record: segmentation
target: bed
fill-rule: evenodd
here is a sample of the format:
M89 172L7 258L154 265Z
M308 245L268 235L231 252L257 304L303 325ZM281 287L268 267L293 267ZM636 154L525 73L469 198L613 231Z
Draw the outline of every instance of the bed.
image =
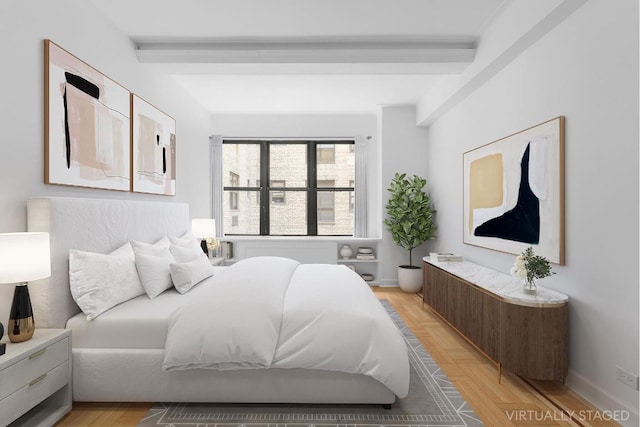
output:
M72 330L73 401L214 402L259 403L378 404L388 405L408 392L409 366L404 342L399 331L388 329L382 308L365 282L344 286L340 282L347 268L343 266L327 266L327 274L320 265L294 265L290 259L255 259L229 267L218 267L214 274L183 295L173 289L167 290L154 299L141 295L114 307L89 322L72 297L69 282L69 250L77 250L106 254L131 240L153 242L165 236L182 236L188 232L190 221L188 205L182 203L72 198L34 198L27 201L28 230L50 232L51 250L51 278L29 284L37 328L68 328ZM219 329L204 329L204 336L222 336L227 332L218 328L232 315L259 317L263 306L265 318L272 319L277 344L268 363L253 360L234 366L218 365L210 360L180 360L197 352L183 351L190 324L179 324L195 306L212 300L220 300L210 323ZM256 282L249 288L238 287L258 268L271 268L275 263L292 272L262 274L267 277L289 274L292 281L278 298L276 292L267 292ZM366 364L352 358L350 345L341 345L342 350L322 355L322 346L351 339L363 341ZM260 342L270 329L260 329L265 322L254 319L236 337ZM322 345L310 351L313 340L307 332L323 322L334 326L336 334L327 333L318 340ZM224 298L236 292L246 310L224 310L233 305ZM338 370L333 363L340 358L349 360L357 369ZM340 315L358 311L364 315L355 324ZM359 337L338 334L342 330L359 331L361 327L369 329ZM297 319L297 326L289 326L288 319L303 313L309 313L310 319ZM282 299L283 316L274 315L274 310ZM174 342L173 353L164 347ZM383 347L394 349L388 357ZM265 349L271 346L272 342L263 342ZM379 368L384 358L384 372ZM175 329L180 332L169 339ZM269 298L275 301L271 308ZM212 340L213 347L220 343Z

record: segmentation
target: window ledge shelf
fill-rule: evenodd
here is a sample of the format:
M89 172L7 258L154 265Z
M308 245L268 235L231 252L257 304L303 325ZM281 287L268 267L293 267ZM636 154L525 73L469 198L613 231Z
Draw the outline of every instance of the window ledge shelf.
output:
M284 242L288 241L305 242L312 242L316 241L321 242L381 242L382 238L376 237L359 238L348 236L225 236L218 239L222 241L239 242L264 242L273 241Z

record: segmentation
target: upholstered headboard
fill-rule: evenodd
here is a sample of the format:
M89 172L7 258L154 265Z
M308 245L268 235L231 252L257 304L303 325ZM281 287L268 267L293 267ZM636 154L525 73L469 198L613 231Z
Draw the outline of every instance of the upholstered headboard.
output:
M68 319L80 311L71 295L69 285L69 269L68 262L70 249L101 253L108 253L130 240L153 242L166 235L180 236L190 229L189 206L184 203L156 202L77 198L29 198L27 205L29 231L45 231L50 233L51 265L51 278L30 283L29 288L37 327L50 328L64 328Z

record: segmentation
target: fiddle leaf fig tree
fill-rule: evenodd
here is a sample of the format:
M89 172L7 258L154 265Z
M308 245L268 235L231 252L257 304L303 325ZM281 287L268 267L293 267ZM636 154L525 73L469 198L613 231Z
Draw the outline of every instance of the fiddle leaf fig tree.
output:
M426 184L426 180L415 175L409 178L404 174L396 173L388 189L390 196L386 206L387 218L383 220L387 230L391 233L394 243L409 251L409 266L412 266L412 251L421 244L435 237L436 228L433 217L436 211L432 209L430 197L423 190Z

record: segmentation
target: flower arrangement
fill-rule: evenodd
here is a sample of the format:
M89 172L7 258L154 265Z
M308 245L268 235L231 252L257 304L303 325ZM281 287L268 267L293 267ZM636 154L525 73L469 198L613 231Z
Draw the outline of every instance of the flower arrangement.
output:
M218 248L219 244L219 241L216 239L212 237L208 237L204 240L206 241L207 249L210 251L212 251Z
M536 291L535 279L547 277L555 273L551 271L551 266L549 261L543 256L535 255L532 247L529 247L521 254L517 256L514 266L511 269L511 274L526 281L524 292L529 293L535 293Z

